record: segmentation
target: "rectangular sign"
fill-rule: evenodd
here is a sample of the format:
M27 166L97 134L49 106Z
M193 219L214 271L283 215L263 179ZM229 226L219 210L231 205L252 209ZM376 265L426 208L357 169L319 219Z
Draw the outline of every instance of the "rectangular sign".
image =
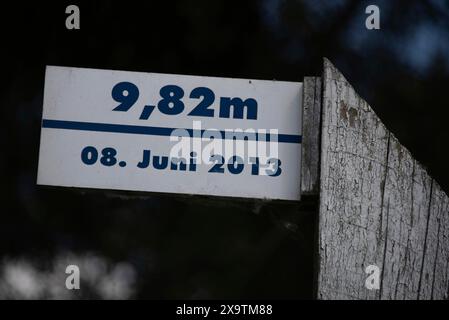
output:
M48 66L46 70L43 111L37 183L41 185L136 191L293 200L300 200L301 129L302 119L302 83L294 82L251 80L91 69Z

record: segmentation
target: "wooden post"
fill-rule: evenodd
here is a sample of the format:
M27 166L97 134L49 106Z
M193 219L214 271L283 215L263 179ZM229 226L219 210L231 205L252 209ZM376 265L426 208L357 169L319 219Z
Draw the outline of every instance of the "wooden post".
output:
M319 194L319 157L321 110L321 97L322 91L321 84L322 82L320 77L305 77L303 84L303 99L302 132L302 149L301 182L301 195Z
M386 127L372 109L355 91L346 78L325 58L323 77L323 94L321 124L320 171L320 199L319 210L317 299L448 299L449 275L449 198L410 153ZM364 269L369 265L376 265L380 270L380 288L370 290L364 285L368 276Z

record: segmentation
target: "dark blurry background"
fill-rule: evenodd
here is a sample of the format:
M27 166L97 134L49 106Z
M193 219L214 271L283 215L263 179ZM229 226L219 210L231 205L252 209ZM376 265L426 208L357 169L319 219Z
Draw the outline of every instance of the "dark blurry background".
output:
M53 3L32 2L1 5L0 32L2 71L0 95L2 125L0 166L2 181L0 224L0 298L311 298L313 294L313 262L316 198L299 203L276 203L152 195L146 198L123 199L98 192L83 193L65 189L48 189L36 186L36 178L45 65L53 65L229 77L302 81L303 77L322 74L322 57L327 57L339 68L362 97L366 99L388 127L429 171L445 190L449 190L448 154L449 116L446 87L449 83L449 1L439 0L418 1L282 0L218 1L201 0L197 1L60 1ZM80 264L82 290L74 293L64 289L66 264ZM70 4L78 5L81 12L81 30L65 29L65 7ZM380 30L367 30L365 9L371 3L380 7Z

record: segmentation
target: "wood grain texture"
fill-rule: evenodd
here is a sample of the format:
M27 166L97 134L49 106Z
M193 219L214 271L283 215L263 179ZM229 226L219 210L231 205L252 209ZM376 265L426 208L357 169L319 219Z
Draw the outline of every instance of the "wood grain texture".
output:
M301 176L301 194L307 195L310 194L318 194L319 176L319 157L321 109L321 77L304 77L303 94L303 104L302 127L302 153Z
M355 91L345 78L329 61L325 59L323 78L323 95L321 132L320 200L318 242L318 275L317 294L319 299L439 299L447 298L448 287L449 227L448 198L411 154L388 130L371 108ZM369 265L377 265L381 271L381 284L379 290L368 290L365 286L366 275L365 268Z
M380 294L380 299L418 299L420 277L422 267L429 205L431 193L431 179L419 163L414 160L410 152L400 144L394 136L390 134L388 166L383 204L383 209L386 213L388 229L386 231L384 259L382 267L383 273L382 284Z
M384 248L383 241L386 225L383 220L382 201L384 188L389 135L388 131L363 99L359 97L339 72L327 60L323 77L324 90L323 95L320 204L319 221L319 254L318 299L375 299L377 292L364 289L366 275L364 271L366 266L371 264L382 265Z
M448 299L448 265L449 253L448 230L449 200L447 196L437 183L433 180L431 200L429 210L425 252L423 259L423 266L419 296L420 299Z
M435 244L436 248L436 259L434 264L431 297L433 299L448 299L448 294L449 292L448 287L449 255L449 200L447 196L437 183L435 181L432 196L432 204L431 211L436 210L437 220L437 243Z

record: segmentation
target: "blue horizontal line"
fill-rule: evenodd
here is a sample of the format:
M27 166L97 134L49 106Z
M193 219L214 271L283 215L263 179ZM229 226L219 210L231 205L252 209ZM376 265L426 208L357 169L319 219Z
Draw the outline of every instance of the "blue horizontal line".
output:
M132 125L114 124L103 123L81 122L75 121L55 120L43 119L41 127L47 128L73 130L88 131L103 132L118 133L147 135L164 136L171 136L172 132L178 128L153 127ZM283 143L302 143L302 135L278 134L278 142ZM233 136L231 137L238 140L254 140L254 138L243 133L235 132L236 133L230 132ZM270 136L275 136L275 135L255 133L255 139L258 141L270 141ZM188 137L193 137L193 134L200 130L186 129L180 129L188 131ZM222 139L228 138L225 131L209 130L210 131L215 131L220 132ZM207 130L201 130L201 136L205 131Z

